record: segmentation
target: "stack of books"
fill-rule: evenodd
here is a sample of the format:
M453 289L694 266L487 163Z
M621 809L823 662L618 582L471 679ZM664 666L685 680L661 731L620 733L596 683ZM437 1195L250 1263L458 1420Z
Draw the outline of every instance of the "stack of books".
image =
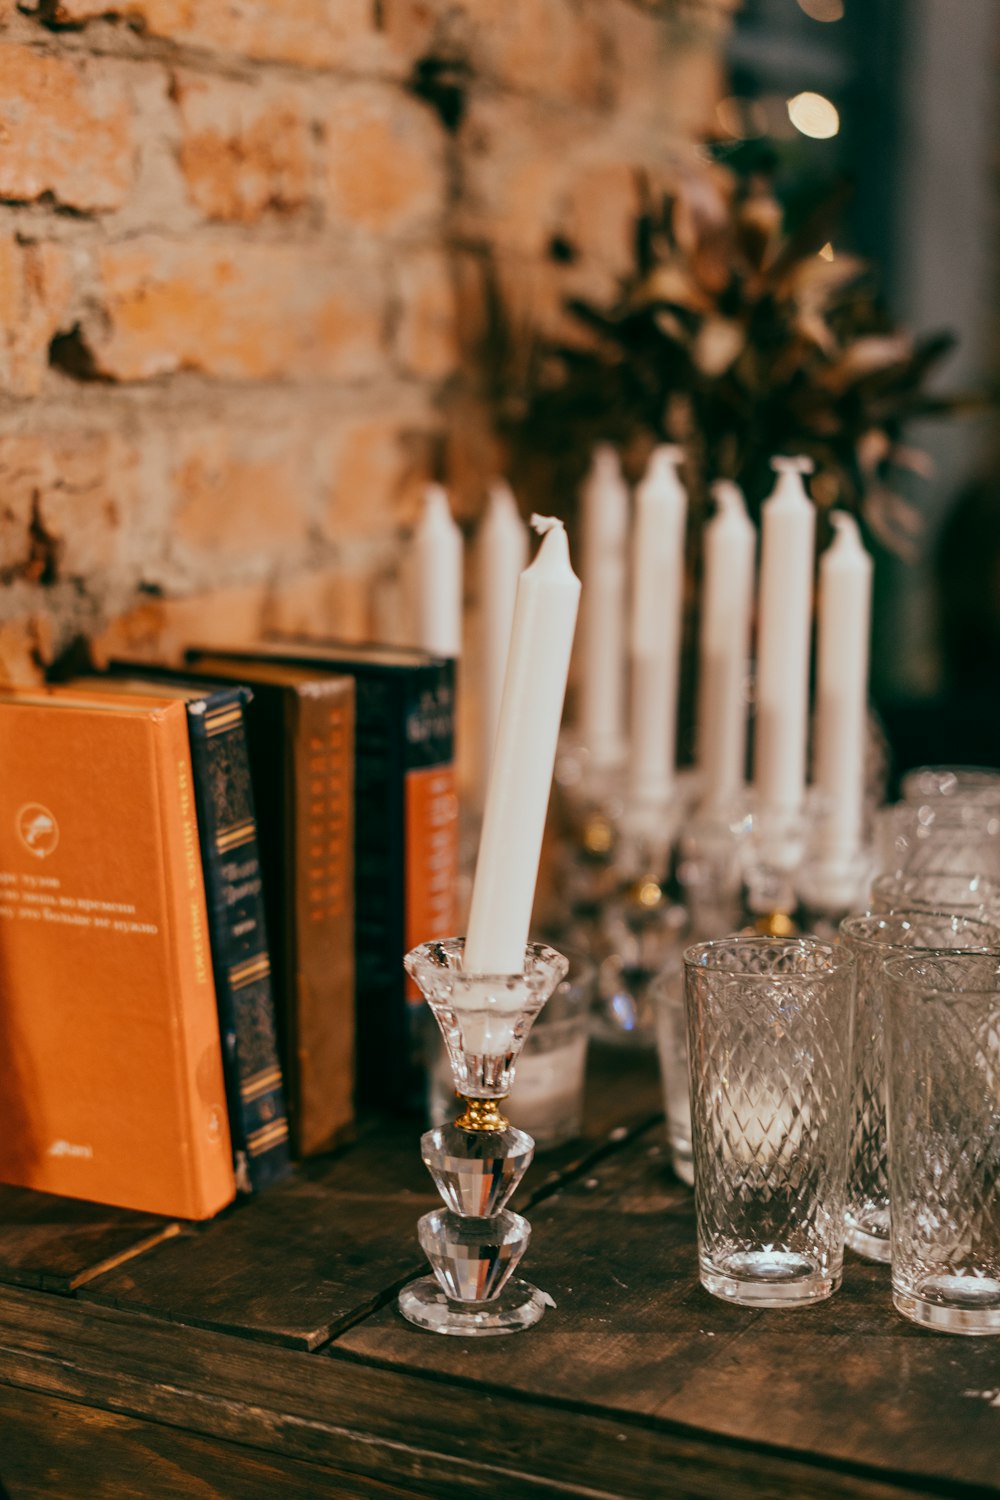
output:
M400 961L408 946L453 932L458 820L453 775L453 663L414 652L283 644L236 652L193 652L185 673L120 662L110 672L41 689L0 691L0 1047L6 1062L0 1100L0 1181L176 1217L203 1219L288 1175L292 1158L327 1151L351 1135L358 1105L420 1105L424 1089L415 1012Z

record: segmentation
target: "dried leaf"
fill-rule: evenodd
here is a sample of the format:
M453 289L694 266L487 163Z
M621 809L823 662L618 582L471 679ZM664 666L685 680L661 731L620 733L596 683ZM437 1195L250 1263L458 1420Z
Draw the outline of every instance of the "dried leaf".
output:
M729 369L744 347L746 336L744 327L736 321L719 318L709 318L702 325L695 339L692 354L695 365L706 376L719 376Z

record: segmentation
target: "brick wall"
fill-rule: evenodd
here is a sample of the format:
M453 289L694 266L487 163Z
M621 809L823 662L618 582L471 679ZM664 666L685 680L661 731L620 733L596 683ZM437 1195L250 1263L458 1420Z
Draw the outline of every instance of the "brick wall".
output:
M248 638L272 626L365 636L372 628L373 599L392 572L421 481L434 471L451 483L461 515L472 518L495 458L481 364L484 283L493 277L519 317L555 323L564 291L610 285L625 259L637 163L664 172L709 121L718 87L718 44L730 0L161 0L0 0L0 677L30 682L46 662L86 638L97 648L171 652L186 638Z

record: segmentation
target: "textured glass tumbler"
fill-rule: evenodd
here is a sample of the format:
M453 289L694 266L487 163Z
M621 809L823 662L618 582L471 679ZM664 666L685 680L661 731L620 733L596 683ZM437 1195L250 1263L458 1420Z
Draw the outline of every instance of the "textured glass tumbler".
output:
M946 872L929 871L908 873L888 873L877 876L871 886L870 911L876 913L903 911L943 912L985 918L989 918L1000 911L1000 889L996 882L981 875L950 874Z
M737 937L694 946L685 953L685 987L700 1280L707 1290L720 1298L750 1306L790 1307L822 1301L839 1286L842 1274L848 1136L851 1094L851 1045L855 960L845 947L809 939Z
M687 1043L684 996L684 975L680 965L672 965L659 974L650 986L649 994L655 1012L659 1063L665 1111L666 1130L673 1168L678 1178L689 1186L693 1186L694 1174L691 1139L691 1115L688 1076Z
M916 1323L952 1333L1000 1335L1000 953L981 955L953 952L896 957L886 962L889 1127L892 1207L892 1296L897 1310Z
M884 962L888 957L916 950L941 949L988 949L1000 943L1000 928L980 919L940 912L907 911L846 918L840 925L841 941L854 952L857 962L857 991L853 1075L853 1114L849 1157L846 1243L870 1260L887 1263L890 1258L890 1207L886 1123L884 1026Z
M915 873L926 871L983 876L1000 881L1000 804L955 797L935 798L922 803L903 802L881 809L876 820L876 851L878 866L882 871Z

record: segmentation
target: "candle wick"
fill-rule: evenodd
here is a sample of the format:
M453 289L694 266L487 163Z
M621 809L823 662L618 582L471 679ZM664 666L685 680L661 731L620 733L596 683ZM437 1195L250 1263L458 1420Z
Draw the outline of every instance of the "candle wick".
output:
M530 524L537 534L544 536L553 529L563 528L563 523L559 518L532 513L530 520Z

